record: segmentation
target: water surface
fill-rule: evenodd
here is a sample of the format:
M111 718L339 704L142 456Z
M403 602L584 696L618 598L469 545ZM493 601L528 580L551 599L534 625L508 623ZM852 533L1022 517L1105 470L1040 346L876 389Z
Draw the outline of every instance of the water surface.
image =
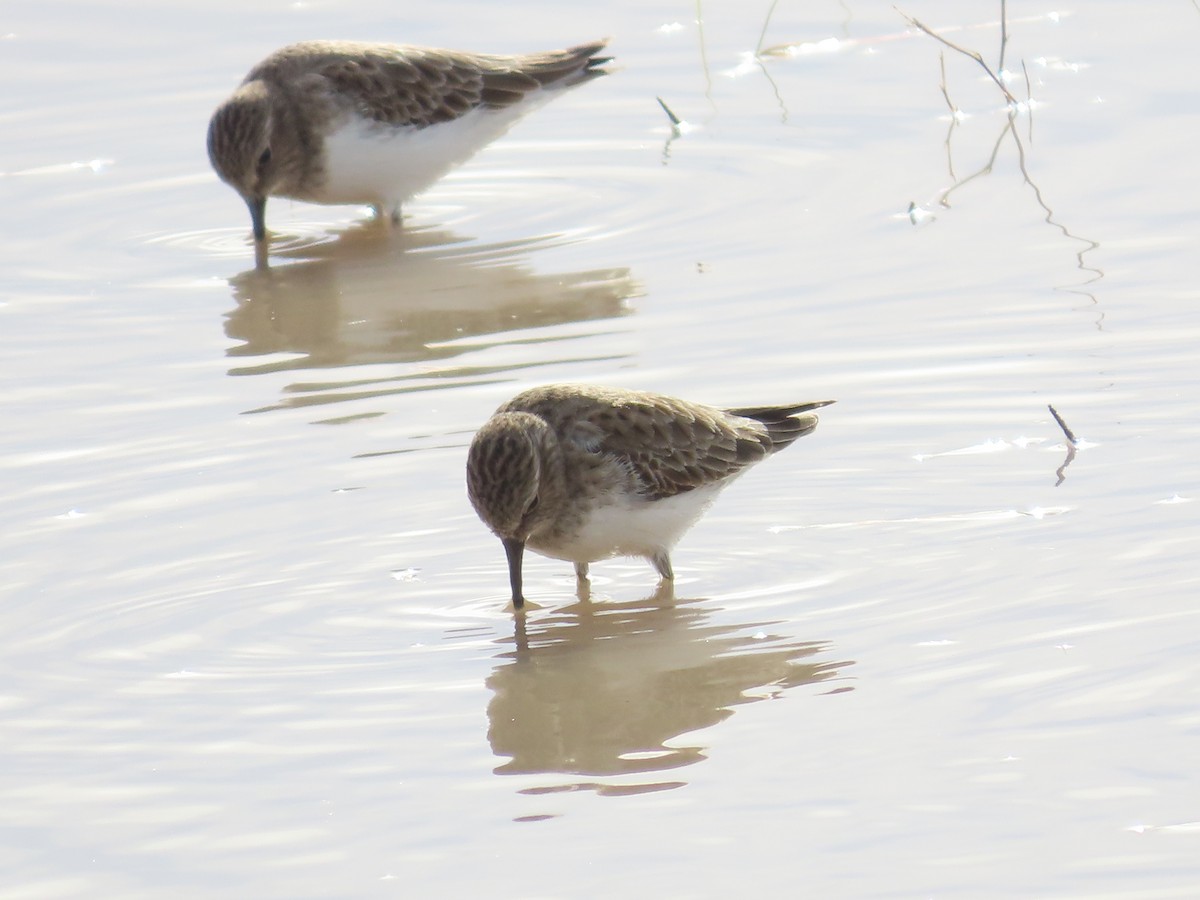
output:
M1010 5L1006 63L1017 116L979 65L913 28L887 3L780 4L758 10L688 4L450 4L409 11L378 3L100 3L12 3L2 45L16 91L3 99L0 335L5 375L0 630L0 894L13 897L250 895L717 896L737 892L837 897L1192 897L1200 880L1198 581L1196 256L1200 102L1191 87L1200 16L1194 5L1100 2L1058 11ZM272 201L270 267L256 265L243 203L209 171L202 138L210 111L258 58L290 39L364 37L506 52L547 48L609 34L618 70L551 103L411 205L401 234L375 228L363 210ZM595 564L590 598L578 598L569 565L533 557L527 564L528 615L511 615L501 546L473 517L462 482L472 430L519 389L555 380L597 381L735 405L837 397L816 433L742 478L676 549L673 599L636 559ZM903 10L997 66L999 6L923 2ZM1069 449L1051 404L1080 440ZM685 123L673 130L657 96Z

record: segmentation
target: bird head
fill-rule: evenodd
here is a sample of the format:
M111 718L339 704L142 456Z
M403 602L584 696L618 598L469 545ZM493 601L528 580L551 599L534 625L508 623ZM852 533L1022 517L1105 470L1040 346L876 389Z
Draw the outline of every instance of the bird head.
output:
M215 111L210 121L208 133L208 151L211 164L221 178L241 195L250 210L255 238L260 241L265 238L265 206L267 198L278 185L283 173L279 149L272 146L273 119L267 86L262 81L252 81L243 85Z

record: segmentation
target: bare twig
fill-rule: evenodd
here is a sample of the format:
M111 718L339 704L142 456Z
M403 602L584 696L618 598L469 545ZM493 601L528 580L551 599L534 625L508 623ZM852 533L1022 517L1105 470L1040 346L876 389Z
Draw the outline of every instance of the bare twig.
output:
M970 50L952 42L937 33L923 23L902 11L898 7L894 7L899 14L912 25L946 46L976 61L977 63L1000 89L1010 104L1015 106L1018 102L998 76L984 60L981 54L977 51Z
M717 110L712 91L713 87L706 46L706 42L704 30L704 21L702 9L702 0L696 0L695 7L695 18L699 40L699 49L705 84L705 96L714 112Z
M755 51L755 57L759 55L762 49L763 42L766 36L769 24L779 0L772 0L765 19Z
M1068 441L1072 446L1076 446L1078 442L1077 438L1059 414L1052 405L1048 405L1049 411L1064 433Z
M1006 0L1001 0L1000 4L1001 10L1000 29L1001 27L1001 39L998 63L998 69L1001 74L1004 72L1004 66L1006 47L1008 39L1006 7Z

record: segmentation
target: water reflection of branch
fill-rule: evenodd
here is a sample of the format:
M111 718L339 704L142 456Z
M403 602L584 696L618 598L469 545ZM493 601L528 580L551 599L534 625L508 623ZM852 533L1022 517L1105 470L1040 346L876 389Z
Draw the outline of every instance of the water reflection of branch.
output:
M952 158L952 137L961 117L961 112L952 101L948 92L945 69L944 51L939 56L941 75L940 85L942 94L950 111L950 123L944 143L947 156L948 171L952 180L956 180Z
M846 18L842 24L842 32L844 37L849 37L850 29L849 27L854 18L853 12L844 0L839 0L839 5L846 11Z
M1058 230L1068 239L1086 245L1075 254L1078 269L1090 275L1083 282L1067 287L1058 285L1058 289L1080 294L1089 298L1094 305L1098 303L1095 296L1082 288L1103 278L1105 273L1100 269L1087 264L1085 255L1098 248L1099 242L1076 234L1055 218L1055 213L1045 200L1040 186L1034 181L1029 172L1025 148L1016 129L1016 111L1011 111L1007 117L1005 124L997 138L987 161L980 169L965 177L955 180L953 184L940 193L936 204L946 209L950 208L949 198L953 193L978 178L992 172L1005 137L1011 135L1017 150L1018 167L1026 184L1032 189L1036 203L1045 212L1044 221ZM947 159L951 159L950 144L952 132L947 135ZM1102 328L1103 314L1096 324L1098 328Z
M1055 486L1060 486L1065 480L1065 471L1074 459L1076 455L1076 447L1072 444L1068 443L1066 456L1063 462L1056 471L1057 480Z
M951 99L946 82L944 52L939 54L941 74L941 92L951 113L951 122L945 141L948 166L953 184L941 193L937 203L944 208L949 208L949 197L954 191L975 179L992 171L1005 135L1010 134L1017 148L1018 164L1025 183L1033 190L1036 201L1045 213L1044 221L1056 228L1067 238L1086 245L1076 255L1078 269L1091 275L1078 285L1058 288L1087 296L1094 305L1098 303L1095 295L1080 289L1104 277L1102 270L1086 264L1083 256L1100 246L1098 242L1075 234L1055 219L1053 211L1046 202L1038 185L1029 174L1025 149L1015 126L1015 119L1023 106L1029 119L1028 140L1033 145L1033 108L1032 86L1027 65L1022 58L1021 65L1026 87L1026 101L1021 104L1003 83L1004 63L1008 40L1006 0L1000 0L1000 24L1001 34L998 69L999 75L988 65L979 52L954 43L896 7L896 11L913 26L948 47L976 62L1003 93L1008 103L1008 113L1005 125L997 139L987 163L980 170L965 178L955 179L952 157L952 138L961 113ZM909 216L915 225L921 218L913 214L915 205L910 203ZM1103 313L1096 324L1102 329Z
M789 116L789 111L780 91L777 83L769 73L761 58L755 57L756 62L772 89L772 91L781 111L781 123L787 124Z
M662 165L667 165L670 158L670 148L672 143L682 135L682 128L685 123L672 110L660 96L655 98L668 117L671 124L671 130L663 146L662 153Z
M1037 203L1046 213L1043 221L1058 229L1066 238L1087 245L1076 254L1077 268L1093 275L1077 285L1059 288L1088 297L1095 304L1099 303L1095 296L1082 288L1103 278L1105 273L1099 268L1087 265L1083 257L1100 246L1099 242L1076 234L1054 218L1054 212L1044 199L1040 187L1033 180L1028 171L1025 150L1010 118L1008 129L1017 147L1019 168L1025 181L1032 189ZM1100 330L1103 314L1096 324Z
M1012 129L1014 120L1010 115L1004 128L999 135L988 159L984 166L972 174L955 182L942 192L937 202L944 208L950 208L949 198L951 194L977 178L991 173L995 164L1002 143L1006 133Z
M1026 107L1028 114L1028 136L1031 147L1033 143L1033 125L1034 117L1033 112L1034 102L1033 104L1031 81L1027 66L1023 58L1021 62L1027 93Z
M770 21L778 4L779 0L772 0L767 12L753 56L756 63L771 87L776 100L781 110L781 123L787 124L789 116L789 111L776 82L767 70L762 58L762 47L769 27Z
M1056 471L1057 480L1055 486L1059 486L1065 481L1065 470L1075 458L1078 441L1074 434L1052 404L1047 406L1049 410L1055 420L1063 431L1067 441L1067 454L1063 462Z

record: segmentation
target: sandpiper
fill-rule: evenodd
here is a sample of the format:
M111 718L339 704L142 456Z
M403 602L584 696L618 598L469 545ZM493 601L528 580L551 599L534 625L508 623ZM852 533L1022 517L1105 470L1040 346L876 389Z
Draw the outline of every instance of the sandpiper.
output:
M601 40L566 49L518 56L501 56L367 42L316 41L289 45L273 53L251 70L234 94L218 107L208 126L208 153L217 174L240 194L250 208L255 239L265 239L265 203L271 195L325 204L371 203L380 217L386 214L399 223L400 205L505 132L521 116L565 89L606 73L600 66L610 59L596 56L608 42Z
M577 578L586 579L590 562L615 556L640 556L649 559L664 581L674 579L669 554L675 543L700 517L722 488L752 465L814 430L819 421L812 411L835 401L730 409L719 409L653 393L581 384L557 384L527 390L501 406L476 434L469 449L467 468L468 496L481 519L501 540L506 550L514 608L523 607L522 560L525 546L543 555L574 562Z

